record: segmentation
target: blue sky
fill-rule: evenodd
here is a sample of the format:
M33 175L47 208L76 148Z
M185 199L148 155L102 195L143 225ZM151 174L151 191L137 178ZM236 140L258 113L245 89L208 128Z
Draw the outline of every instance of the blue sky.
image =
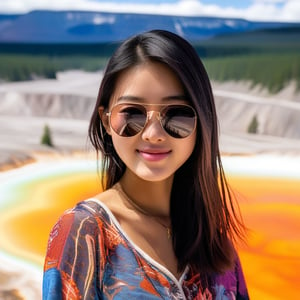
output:
M64 10L85 10L102 12L143 13L177 15L196 16L211 16L237 18L243 18L256 21L277 21L300 22L300 0L163 0L71 0L1 0L0 13L22 13L37 9Z

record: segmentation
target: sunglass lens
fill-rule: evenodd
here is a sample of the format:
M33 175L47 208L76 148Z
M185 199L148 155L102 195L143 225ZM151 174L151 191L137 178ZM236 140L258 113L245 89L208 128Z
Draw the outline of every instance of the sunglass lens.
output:
M114 107L112 111L111 119L111 126L116 133L121 136L126 137L130 137L135 135L139 133L144 127L147 118L147 114L145 109L141 106L124 104L121 104Z
M175 106L170 106L166 108L166 109L162 115L162 124L166 132L171 136L175 138L184 138L188 136L193 132L195 125L196 120L194 111L191 107L182 105L173 105Z

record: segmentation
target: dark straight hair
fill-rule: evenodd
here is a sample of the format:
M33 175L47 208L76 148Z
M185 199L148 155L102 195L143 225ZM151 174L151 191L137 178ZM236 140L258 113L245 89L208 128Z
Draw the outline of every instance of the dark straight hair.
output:
M164 63L177 75L183 86L190 103L197 112L197 137L195 147L190 157L175 173L170 202L170 212L172 227L172 239L174 251L178 261L178 268L180 272L188 265L200 272L210 273L215 272L223 272L234 266L235 253L233 245L233 240L244 237L244 227L238 207L235 203L224 175L219 148L219 139L217 115L211 85L205 69L197 53L190 43L176 34L163 30L153 30L132 37L123 42L109 60L100 86L97 101L91 119L89 129L89 136L92 144L102 159L102 171L103 187L107 189L112 187L124 174L126 167L117 154L113 146L111 136L105 132L105 128L99 116L98 109L101 106L108 109L110 100L115 88L119 74L129 68L148 61Z

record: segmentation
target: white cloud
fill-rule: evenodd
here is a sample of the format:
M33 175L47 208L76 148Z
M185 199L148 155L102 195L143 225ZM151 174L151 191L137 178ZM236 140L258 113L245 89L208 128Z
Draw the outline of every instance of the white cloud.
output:
M300 0L253 0L253 3L248 7L243 9L230 6L223 7L212 4L204 4L199 0L179 0L174 3L149 4L151 3L144 4L133 2L124 3L110 2L109 1L100 3L92 0L30 0L1 0L1 6L0 11L9 13L18 12L26 12L38 9L63 10L80 10L110 12L130 12L174 15L197 16L212 16L225 17L244 18L250 20L277 21L300 22Z
M269 4L267 3L271 4L269 3L278 4L279 4L287 2L287 0L253 0L254 3L262 3Z

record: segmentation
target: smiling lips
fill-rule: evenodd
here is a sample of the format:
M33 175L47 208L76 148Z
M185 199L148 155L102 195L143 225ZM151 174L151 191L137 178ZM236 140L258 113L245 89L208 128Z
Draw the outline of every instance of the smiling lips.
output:
M152 162L163 160L165 158L171 153L171 150L156 150L151 149L147 150L137 150L138 153L146 160Z

